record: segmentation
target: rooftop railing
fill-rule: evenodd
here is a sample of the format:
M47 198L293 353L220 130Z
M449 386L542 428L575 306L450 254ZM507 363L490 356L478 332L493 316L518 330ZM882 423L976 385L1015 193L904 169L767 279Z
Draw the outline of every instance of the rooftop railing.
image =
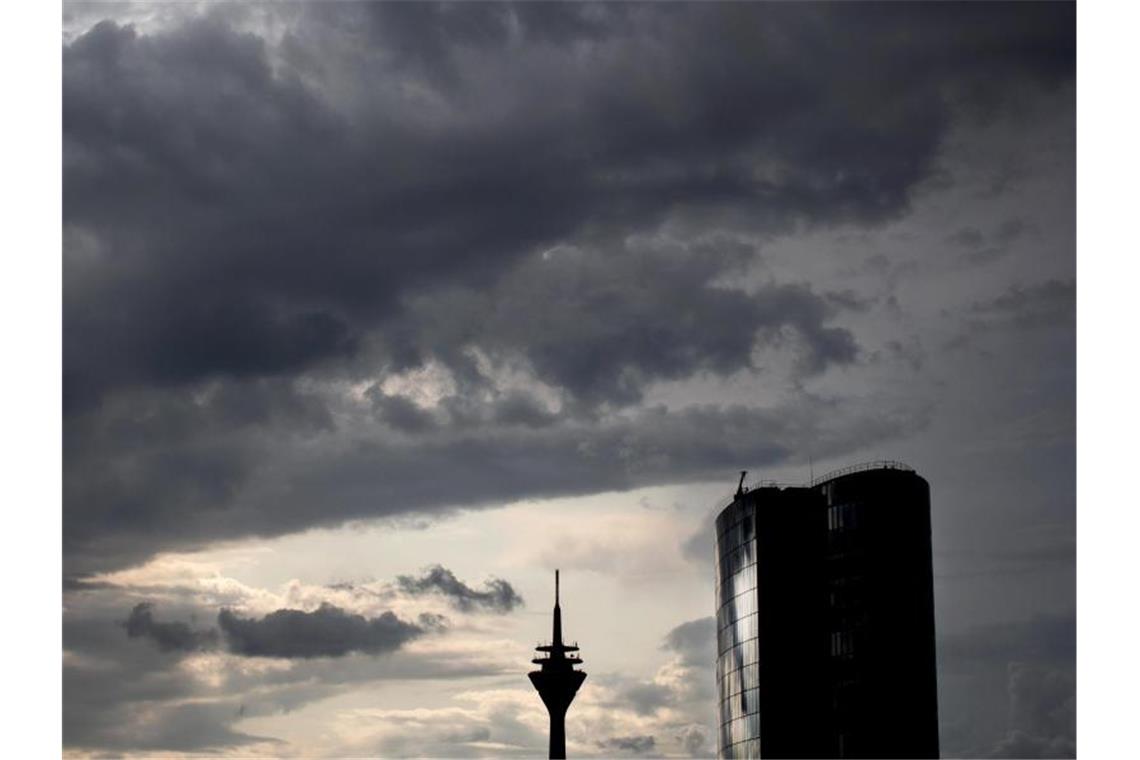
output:
M914 468L900 461L894 460L878 460L848 466L831 471L817 478L813 478L810 482L810 486L816 486L839 477L859 472L882 469L897 470L909 472L914 472Z
M744 485L745 492L759 488L774 487L779 488L814 487L843 476L860 472L884 469L911 472L915 472L914 468L903 462L896 460L876 460L851 465L830 471L818 477L813 477L807 482L799 483L762 479ZM732 504L736 500L733 495L723 502L723 508Z

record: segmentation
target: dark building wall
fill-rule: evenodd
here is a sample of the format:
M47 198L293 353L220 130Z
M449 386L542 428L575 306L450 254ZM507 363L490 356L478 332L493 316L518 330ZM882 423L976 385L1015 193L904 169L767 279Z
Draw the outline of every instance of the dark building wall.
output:
M937 757L938 748L930 532L929 488L923 478L904 470L870 470L842 476L810 488L758 488L741 495L717 518L718 682L721 721L718 748L721 757Z
M913 472L883 469L853 473L817 486L828 506L827 574L831 637L829 656L834 723L833 757L938 757L937 703L929 487L925 480Z
M823 593L825 564L820 561L826 549L826 513L822 498L816 490L794 489L760 489L751 492L757 524L757 590L761 718L760 757L817 758L828 755L826 736L819 728L829 706L826 659L819 655L829 647L826 598Z

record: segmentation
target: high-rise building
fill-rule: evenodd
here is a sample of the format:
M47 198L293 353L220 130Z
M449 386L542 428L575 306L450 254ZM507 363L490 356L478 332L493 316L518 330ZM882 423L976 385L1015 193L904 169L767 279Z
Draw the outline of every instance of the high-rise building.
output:
M837 471L803 486L764 485L746 490L741 482L734 499L716 518L719 731L718 756L725 758L783 757L788 758L937 758L938 736L929 485L909 467L896 462L878 462Z
M549 739L549 758L566 759L565 740L565 715L587 674L573 667L583 662L577 654L579 647L575 644L565 644L562 637L561 610L559 600L559 572L555 570L555 603L553 613L553 627L551 644L536 647L541 654L531 661L540 666L540 670L529 672L528 676L548 710L550 730Z

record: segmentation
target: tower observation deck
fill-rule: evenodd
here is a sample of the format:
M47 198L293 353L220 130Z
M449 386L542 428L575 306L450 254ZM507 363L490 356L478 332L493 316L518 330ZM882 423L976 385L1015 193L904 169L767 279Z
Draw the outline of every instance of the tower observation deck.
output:
M559 594L559 572L555 570L556 593L553 617L552 643L535 647L539 654L531 661L541 668L527 674L548 709L550 723L549 758L565 758L565 715L579 688L587 676L585 672L574 669L583 662L578 655L579 647L575 644L563 643Z

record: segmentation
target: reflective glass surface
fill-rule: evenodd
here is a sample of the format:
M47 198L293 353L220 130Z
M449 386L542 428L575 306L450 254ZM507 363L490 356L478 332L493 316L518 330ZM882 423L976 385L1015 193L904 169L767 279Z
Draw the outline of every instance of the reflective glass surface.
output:
M751 505L739 500L723 511L717 519L717 553L716 583L718 642L717 675L719 702L718 756L724 758L759 758L760 718L759 714L756 569L754 516Z

